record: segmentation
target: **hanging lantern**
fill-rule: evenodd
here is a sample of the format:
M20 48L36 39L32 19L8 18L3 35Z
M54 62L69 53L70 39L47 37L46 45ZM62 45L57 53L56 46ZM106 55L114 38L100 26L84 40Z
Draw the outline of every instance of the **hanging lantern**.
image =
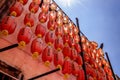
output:
M87 80L95 80L92 76L88 76Z
M73 48L71 50L71 60L75 61L77 59L78 55L77 51Z
M32 42L31 47L32 57L34 58L38 58L38 57L41 53L43 49L43 40L40 38L36 38L38 39L34 39Z
M98 67L98 71L97 72L99 76L97 77L100 78L100 79L97 80L108 80L106 79L106 74L104 70L102 67ZM102 79L101 79L102 78Z
M42 13L48 13L49 9L49 4L45 3L42 3L42 8L41 6Z
M72 75L77 76L78 76L79 72L80 68L79 70L79 65L75 62L73 60L72 65Z
M73 48L74 48L75 44L75 42L74 38L70 37L69 40L69 46Z
M57 37L62 37L63 33L63 28L61 27L56 27L55 33Z
M54 65L59 68L62 69L63 63L63 58L64 60L62 52L60 50L59 52L55 52L54 55Z
M65 58L70 58L71 56L71 50L69 46L67 45L66 47L65 45L62 51Z
M84 57L85 62L89 62L90 58L90 56L86 53L85 52Z
M86 44L84 43L83 42L82 47L84 52L88 53L88 49Z
M57 37L59 38L55 39L55 44L54 45L55 49L59 51L62 50L63 46L63 42L61 37Z
M81 51L81 48L79 43L75 43L75 48L78 54L79 53L80 55Z
M34 2L31 2L29 8L29 9L32 13L36 13L38 11L39 7L39 5Z
M79 55L78 54L76 61L80 67L83 65L83 61L81 56Z
M81 36L81 42L84 43L86 42L86 37L85 36Z
M52 31L55 30L56 25L55 21L51 21L49 20L47 24L47 28Z
M110 68L108 66L104 66L104 70L105 72L108 76L112 76L112 72Z
M74 32L73 27L73 23L71 22L70 21L68 26L69 30L69 34L71 38L72 37L73 39L74 34L73 30Z
M97 52L101 57L104 56L104 53L102 49L100 48L98 48Z
M40 5L41 1L42 0L33 0L31 1L38 5Z
M48 4L52 1L50 0L43 0L43 3L46 3Z
M17 25L15 21L14 17L10 16L6 16L2 19L1 26L1 30L3 35L7 36L8 34L12 34L15 30Z
M64 61L62 68L62 73L63 73L65 78L68 78L72 71L72 65L70 60L68 59Z
M74 27L74 34L78 35L79 31L78 27Z
M114 80L113 76L107 76L107 80Z
M31 27L34 26L34 18L32 14L31 13L27 13L25 16L24 20L24 24L27 26Z
M98 45L96 42L92 41L91 40L91 44L94 50L95 49L99 46Z
M53 31L50 31L46 34L45 39L46 43L49 45L53 44L53 43L55 40L55 36Z
M63 36L63 42L65 45L69 43L69 37L70 39L69 35L65 34Z
M63 25L63 19L61 18L57 18L56 23L58 27L62 27Z
M63 12L60 10L58 10L57 13L57 18L61 18L60 19L63 17Z
M46 13L42 12L41 11L38 18L41 23L45 23L47 21L48 17Z
M78 73L77 80L85 80L85 77L84 70L81 68Z
M10 9L10 15L17 17L21 15L23 11L23 6L20 2L16 2Z
M51 21L55 21L56 19L56 11L50 11L49 16L49 20Z
M27 0L16 0L18 1L24 5L29 1Z
M63 23L66 24L68 23L68 16L64 16L63 19Z
M50 4L50 8L53 12L54 11L57 9L57 6L55 2L54 2Z
M23 47L30 42L32 36L32 32L30 28L31 27L24 27L26 28L21 28L18 34L17 41L18 39L19 45L19 46Z
M53 59L53 50L51 46L47 46L44 50L42 54L42 59L44 63L45 61L45 65L48 66L50 65L50 63Z
M95 79L97 78L97 74L94 68L92 68L90 64L86 63L86 73L91 76Z
M69 24L64 24L63 27L64 34L68 34L69 32L68 26L67 25Z
M46 32L46 30L45 26L44 26L40 24L39 23L36 27L35 32L36 36L40 38L44 36Z
M75 43L79 43L80 42L80 38L79 35L74 35L74 37Z

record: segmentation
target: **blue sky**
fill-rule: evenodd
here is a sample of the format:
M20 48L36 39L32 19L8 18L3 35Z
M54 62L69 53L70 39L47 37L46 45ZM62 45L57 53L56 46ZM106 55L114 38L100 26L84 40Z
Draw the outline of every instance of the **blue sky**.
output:
M64 0L63 1L63 3L60 3L59 0L55 0L57 3L71 19L75 22L75 17L78 17L79 19L81 31L87 36L89 40L94 41L96 41L98 44L103 43L104 43L104 51L107 52L108 52L109 57L111 61L112 67L113 65L114 72L120 76L120 0L72 0L75 1L71 6L63 6Z

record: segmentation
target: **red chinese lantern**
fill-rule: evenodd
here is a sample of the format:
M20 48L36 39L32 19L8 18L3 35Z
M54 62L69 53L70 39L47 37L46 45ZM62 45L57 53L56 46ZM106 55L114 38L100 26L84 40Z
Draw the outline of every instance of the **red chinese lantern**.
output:
M17 17L21 15L23 11L23 5L21 3L17 2L10 8L10 15L15 16Z
M57 13L57 18L61 18L60 19L63 17L63 12L60 10L58 10Z
M64 34L68 34L69 32L68 24L64 24L63 28Z
M78 27L74 27L74 34L78 35L79 31Z
M54 30L56 26L56 22L55 21L51 21L49 20L47 24L47 28L52 31Z
M95 80L92 76L88 76L87 80Z
M2 20L1 24L1 28L2 34L3 34L7 36L8 34L12 34L15 30L17 25L15 21L14 17L10 16L5 16Z
M24 5L29 1L27 0L16 0L18 1Z
M81 56L79 55L78 54L76 61L80 67L81 66L83 65L83 61Z
M89 54L85 53L84 54L84 58L85 62L89 62L90 58Z
M74 47L75 46L75 42L74 38L70 37L69 40L69 45L70 47Z
M46 34L45 39L46 43L49 45L53 44L53 43L55 40L55 36L53 31L50 31Z
M79 71L80 69L79 70L79 65L75 62L73 60L72 65L72 75L77 76L78 76Z
M39 23L36 27L35 32L36 36L40 38L44 36L46 32L46 30L45 26L44 26L40 24Z
M39 5L34 2L31 2L30 7L29 5L29 9L32 13L36 13L38 11L39 7Z
M87 53L88 53L88 48L86 44L84 43L83 42L82 47L83 51Z
M44 63L45 61L45 65L48 66L50 65L50 63L53 59L53 50L51 46L47 46L44 50L42 54L42 59Z
M85 36L81 36L81 42L84 43L86 42L86 37Z
M46 13L42 12L41 11L38 18L41 23L45 23L46 22L48 18Z
M46 3L48 4L52 1L50 0L43 0L43 3Z
M92 41L91 44L94 50L95 49L99 46L98 45L95 41Z
M79 53L81 52L81 48L79 43L75 43L75 48L78 54Z
M85 77L84 70L81 68L78 73L77 80L85 80Z
M50 9L53 11L55 11L57 8L56 2L55 4L54 2L50 4Z
M100 48L98 48L97 52L100 56L104 56L104 53L102 49Z
M95 80L97 78L97 74L94 68L92 68L90 64L86 63L86 71L87 75L89 75L93 77Z
M63 42L64 44L68 44L69 42L69 37L70 39L69 35L65 34L63 36Z
M57 27L55 31L55 33L57 37L61 36L62 38L63 32L63 28L61 27Z
M32 32L30 28L31 27L24 27L26 28L21 28L18 34L17 40L18 40L20 46L23 47L30 42L32 36Z
M66 47L65 45L62 51L65 58L70 58L71 56L71 50L69 46L67 45Z
M104 66L104 70L105 72L108 76L112 76L112 72L110 68L108 66Z
M62 59L64 59L63 56L62 52L60 50L59 52L55 52L54 55L54 65L59 68L62 69L63 63L64 60Z
M63 49L63 42L61 37L57 37L59 38L55 39L55 44L54 45L55 49L59 51Z
M79 35L74 35L74 37L75 43L79 43L80 42L80 38Z
M62 73L63 73L65 78L68 78L72 71L72 65L70 60L68 59L64 61L62 68Z
M47 3L43 3L41 9L43 13L47 13L49 9L49 4Z
M33 0L31 1L36 3L34 4L38 4L38 6L41 2L41 0Z
M97 70L98 76L98 80L106 80L106 74L103 68L102 67L98 67L98 72Z
M113 76L107 76L107 80L114 80Z
M36 38L38 39L33 40L31 46L31 50L33 58L38 58L38 57L41 53L43 49L43 40L40 38Z
M51 21L55 21L56 19L56 11L50 11L49 16L49 20Z
M24 24L30 27L34 26L34 18L32 14L31 13L27 13L25 16L24 20Z
M58 27L62 27L63 26L63 22L62 18L57 18L56 21L56 23Z
M74 61L77 59L78 55L77 51L73 48L72 50L71 48L71 60L75 60Z
M63 19L63 23L66 24L68 23L68 16L64 16Z

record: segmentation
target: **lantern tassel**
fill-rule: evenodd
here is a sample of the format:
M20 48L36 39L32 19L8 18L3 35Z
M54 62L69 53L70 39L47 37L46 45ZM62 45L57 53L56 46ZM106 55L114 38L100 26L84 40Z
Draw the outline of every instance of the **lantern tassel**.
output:
M32 80L45 76L58 71L61 69L59 68L53 70L42 74L29 79L27 80Z
M109 57L107 52L105 52L106 56L110 66L112 73L112 74L114 78L114 80L116 80L116 78L112 67Z
M18 47L18 44L15 44L8 46L1 49L0 48L0 52L1 52L12 49L13 48Z

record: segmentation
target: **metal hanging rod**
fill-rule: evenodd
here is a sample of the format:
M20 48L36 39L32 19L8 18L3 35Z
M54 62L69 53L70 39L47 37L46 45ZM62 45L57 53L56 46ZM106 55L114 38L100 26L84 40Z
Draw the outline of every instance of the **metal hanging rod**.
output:
M53 70L39 75L31 78L27 80L32 80L43 77L43 76L47 76L48 75L56 72L60 70L60 68L57 68Z
M5 47L1 49L0 48L0 52L2 52L13 48L18 47L18 44L12 44L12 45Z
M105 52L107 59L111 69L113 77L114 77L114 80L116 80L116 78L112 67L109 57L107 52Z

